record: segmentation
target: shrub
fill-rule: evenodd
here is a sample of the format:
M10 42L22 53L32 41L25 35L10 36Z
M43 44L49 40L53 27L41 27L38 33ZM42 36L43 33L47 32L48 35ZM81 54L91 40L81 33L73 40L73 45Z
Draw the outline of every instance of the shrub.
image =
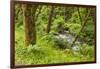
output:
M94 46L89 46L86 44L82 44L84 45L80 47L80 54L82 54L84 56L93 57L94 55Z
M65 27L68 27L71 33L77 34L80 30L81 26L80 24L76 24L72 23L70 24L66 24Z
M64 49L68 48L69 44L66 39L60 38L55 38L54 41L55 41L55 45L57 48Z

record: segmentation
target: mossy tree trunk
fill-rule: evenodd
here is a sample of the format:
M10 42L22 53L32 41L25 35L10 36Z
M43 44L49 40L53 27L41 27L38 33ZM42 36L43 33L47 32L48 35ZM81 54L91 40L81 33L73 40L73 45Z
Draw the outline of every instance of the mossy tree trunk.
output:
M51 6L51 9L50 14L48 19L49 19L47 26L46 33L49 33L50 32L52 19L54 12L54 6Z
M23 21L24 25L25 37L25 46L29 46L31 44L35 44L36 42L36 34L35 21L35 15L37 7L36 5L24 4L23 5Z

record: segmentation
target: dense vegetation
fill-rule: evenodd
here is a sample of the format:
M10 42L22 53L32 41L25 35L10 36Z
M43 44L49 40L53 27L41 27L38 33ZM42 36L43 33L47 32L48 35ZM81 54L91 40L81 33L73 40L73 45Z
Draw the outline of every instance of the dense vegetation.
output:
M94 38L95 33L94 32L94 22L95 8L82 7L68 6L60 6L42 5L38 5L20 4L16 4L15 7L15 52L16 50L15 56L16 64L47 64L56 63L75 62L94 61L94 45L95 43Z

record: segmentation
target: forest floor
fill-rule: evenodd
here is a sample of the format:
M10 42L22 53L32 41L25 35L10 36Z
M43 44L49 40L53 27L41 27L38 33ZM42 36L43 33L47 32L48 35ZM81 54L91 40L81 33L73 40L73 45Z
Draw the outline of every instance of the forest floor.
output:
M15 38L16 36L15 40L16 38L15 43L16 41L15 46L15 51L16 49L15 58L16 65L22 64L26 65L24 64L46 64L61 63L76 62L81 62L90 61L94 61L94 55L93 57L94 53L93 55L94 49L93 51L94 46L89 46L89 47L85 49L86 48L80 49L83 51L76 51L69 49L61 49L57 48L52 40L52 38L51 38L52 36L47 36L47 37L43 35L37 35L37 41L36 45L31 45L27 47L24 46L24 36L21 34L23 34L23 30L19 29L18 28L15 32ZM48 39L46 38L48 37Z

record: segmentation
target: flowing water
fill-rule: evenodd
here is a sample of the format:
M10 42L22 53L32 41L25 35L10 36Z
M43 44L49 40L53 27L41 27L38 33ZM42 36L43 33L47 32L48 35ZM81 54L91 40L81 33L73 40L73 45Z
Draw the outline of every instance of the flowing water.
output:
M75 36L74 36L69 33L58 33L56 37L56 38L60 39L64 39L70 44L72 44L74 39L75 39ZM72 47L73 50L79 50L79 45L81 42L77 40L73 46Z

